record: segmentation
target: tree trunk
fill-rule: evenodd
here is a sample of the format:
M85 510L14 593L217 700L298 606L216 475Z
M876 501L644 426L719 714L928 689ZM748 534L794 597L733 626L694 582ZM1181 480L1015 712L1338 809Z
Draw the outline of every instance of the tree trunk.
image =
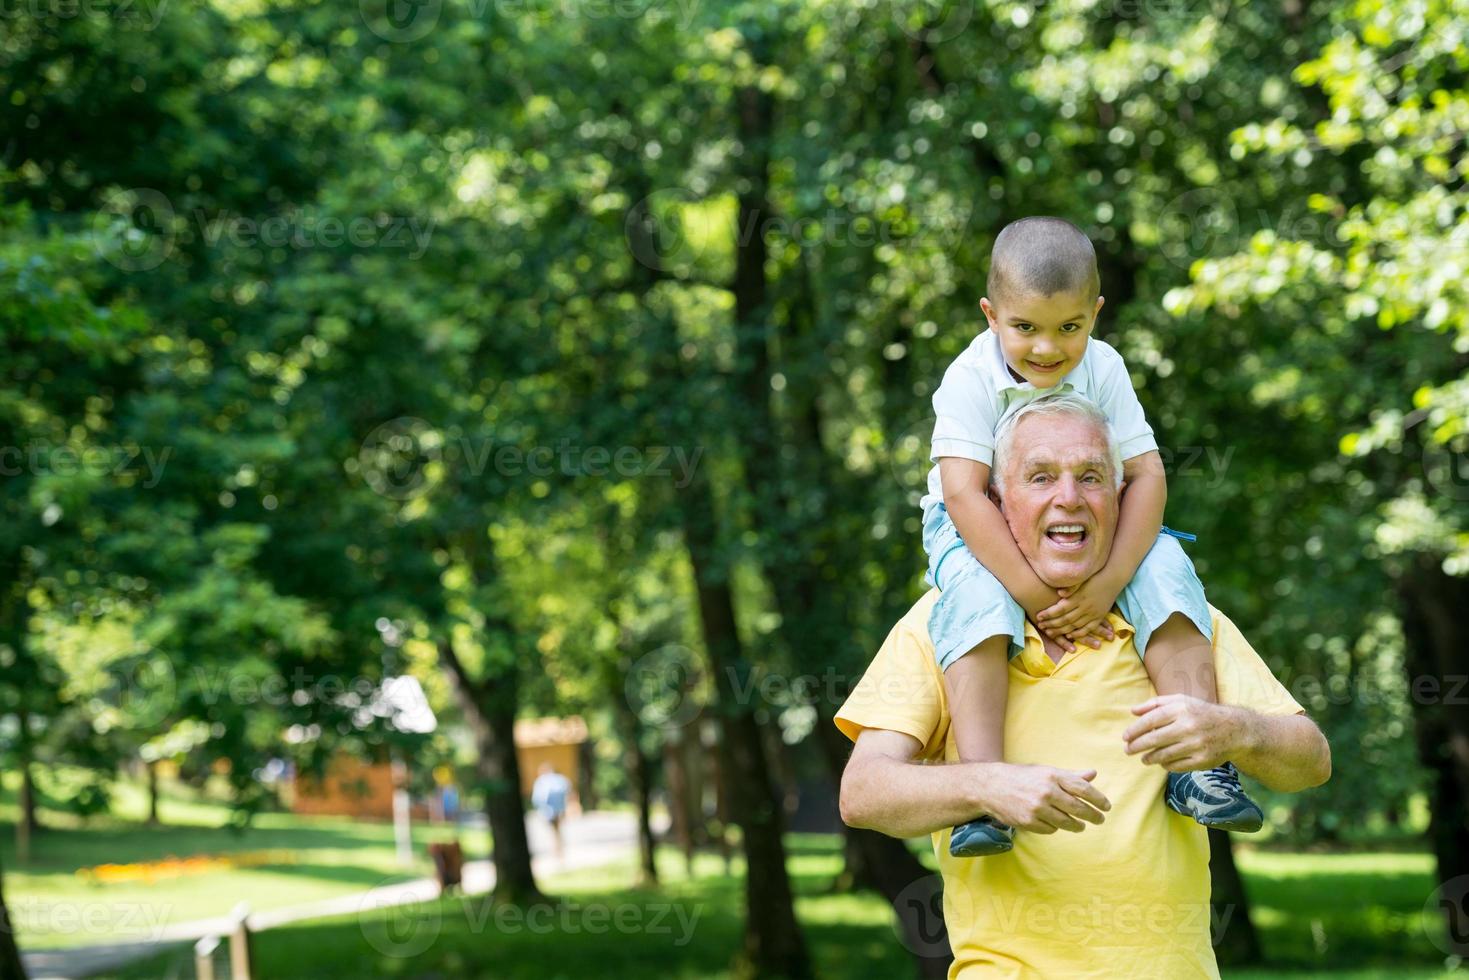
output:
M655 841L651 827L652 765L641 743L643 728L642 721L617 682L622 676L620 671L612 671L610 698L617 716L621 736L626 744L626 764L638 813L639 869L640 885L649 886L656 885L658 880L655 857ZM677 806L670 800L670 811Z
M693 877L695 849L695 811L691 793L689 768L680 730L675 729L667 738L664 749L664 764L671 821L671 832L685 859L685 872L688 877Z
M626 624L622 622L620 604L608 601L605 614L618 628L617 661L607 663L603 676L603 682L614 711L618 728L626 747L625 758L638 815L639 869L639 885L654 886L658 883L655 847L656 843L651 826L651 810L653 787L653 766L642 745L646 729L642 718L628 697L625 680L633 658L634 636ZM624 567L628 557L604 530L601 535L610 563L618 567ZM609 515L608 524L616 519ZM670 811L675 808L670 800Z
M18 766L21 778L18 801L19 815L16 825L16 860L19 865L27 864L30 859L32 840L40 828L37 811L32 769L32 749L30 733L30 712L22 707L18 713Z
M786 868L781 807L773 791L752 706L738 698L750 671L736 627L727 566L720 552L718 522L711 488L704 470L695 467L677 505L695 581L702 636L715 680L721 728L718 767L722 799L727 799L732 821L742 827L747 870L745 886L746 910L742 972L761 977L811 977L811 964L794 911L793 896ZM698 389L679 353L681 345L675 325L662 313L650 311L651 322L660 335L654 369L680 392ZM636 271L639 300L667 273L653 264L662 252L656 222L630 219L627 234L641 260ZM683 398L665 405L667 432L693 434L687 402ZM628 161L627 178L632 200L644 201L652 191L638 162ZM735 279L746 282L751 266L745 248L740 248ZM737 307L750 294L737 283Z
M37 811L37 804L31 765L27 762L21 765L21 781L19 797L20 821L25 827L28 833L33 835L41 829Z
M858 839L854 828L843 827L843 869L832 883L831 888L832 893L844 893L858 891L877 891L878 887L874 874L866 858L865 852Z
M13 927L3 895L3 883L0 883L0 980L28 980L16 941Z
M1400 583L1405 643L1405 665L1415 717L1415 733L1420 759L1431 775L1430 794L1431 817L1429 835L1436 859L1438 883L1444 889L1439 901L1447 929L1447 949L1460 957L1469 957L1469 894L1449 884L1469 876L1469 711L1464 708L1469 695L1464 678L1469 675L1469 658L1454 622L1469 605L1469 579L1446 576L1436 555L1419 555Z
M737 630L727 570L718 559L712 495L702 471L697 471L686 491L689 499L683 510L686 539L695 581L702 631L716 685L721 726L720 749L732 820L741 827L746 865L746 920L744 959L752 976L800 978L812 976L805 942L795 916L792 891L786 868L782 806L773 789L759 728L751 704L739 694L748 689L750 670Z
M148 810L147 823L151 826L157 826L160 822L158 814L159 793L157 761L145 762L148 793Z
M904 842L874 831L848 827L846 831L847 850L858 855L853 877L855 886L867 885L875 889L893 906L905 947L915 956L918 977L926 980L940 980L946 976L953 958L941 901L934 900L941 892L936 873L926 868ZM849 752L848 740L836 729L831 716L832 708L823 700L818 699L817 735L822 754L839 783Z
M800 795L795 772L789 752L785 746L780 726L772 721L760 724L768 766L772 776L777 797L781 800L784 813L790 816L799 806Z
M476 681L469 677L447 638L439 641L439 658L448 675L458 703L474 738L478 757L477 767L486 793L486 813L492 834L495 875L494 901L522 905L545 901L535 881L528 842L518 760L514 742L514 724L517 701L517 683L513 669L489 681Z
M1233 858L1231 841L1227 833L1209 829L1211 888L1211 911L1212 939L1220 966L1237 966L1262 962L1263 956L1259 938L1250 916L1247 894Z
M31 833L35 828L35 822L26 817L26 810L34 811L35 802L32 798L31 781L31 767L22 763L21 768L21 818L15 821L15 862L22 865L31 863Z
M765 568L781 617L780 637L797 661L818 666L802 654L817 636L850 640L851 628L837 580L822 578L828 568L842 566L840 554L847 543L836 539L825 521L824 503L842 494L846 472L828 459L821 439L819 408L813 396L791 395L790 443L782 444L780 425L772 406L771 314L766 276L767 248L761 231L768 218L769 135L775 106L769 94L752 87L739 91L737 107L745 184L738 201L738 230L734 292L737 347L736 384L742 395L740 442L746 449L743 472L764 516L765 530L779 540L786 556L767 559ZM862 856L862 868L894 908L921 977L944 976L952 959L935 878L901 842L870 831L848 830ZM781 341L786 354L809 343L814 300L807 268L802 265L787 312L793 327ZM817 698L819 740L832 777L839 783L848 753L847 743L832 724L836 705ZM803 485L822 489L827 496L800 516L794 512L787 487L786 448L806 466ZM826 644L820 659L831 667L836 644Z
M20 813L15 825L15 851L17 864L22 866L29 863L31 854L31 842L36 826L34 811L34 795L29 764L21 762L21 782L19 794L19 805Z
M658 883L656 860L656 842L651 825L652 791L652 768L646 753L638 746L634 746L632 759L634 786L638 811L639 863L641 884L652 886Z
M577 751L578 764L580 768L580 777L577 782L577 797L582 812L600 809L600 797L596 787L596 770L597 762L592 740L588 740L581 743Z

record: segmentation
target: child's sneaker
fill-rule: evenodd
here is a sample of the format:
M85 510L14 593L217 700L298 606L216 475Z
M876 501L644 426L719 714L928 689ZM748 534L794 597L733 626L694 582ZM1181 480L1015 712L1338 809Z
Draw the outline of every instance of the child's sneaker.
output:
M1013 828L989 817L985 816L953 828L949 850L952 856L966 858L993 855L1010 851L1013 846Z
M1227 831L1250 833L1260 830L1263 825L1263 814L1259 806L1249 798L1241 786L1238 773L1233 764L1227 763L1213 769L1169 774L1165 796L1166 805L1176 812L1191 817L1204 826Z

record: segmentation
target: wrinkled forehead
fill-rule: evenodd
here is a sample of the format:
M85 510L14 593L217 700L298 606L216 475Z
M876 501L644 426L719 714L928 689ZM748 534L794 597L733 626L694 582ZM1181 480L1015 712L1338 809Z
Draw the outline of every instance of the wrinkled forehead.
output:
M1091 469L1111 475L1112 464L1106 432L1091 420L1064 416L1035 416L1022 419L1015 430L1007 470L1019 475L1040 470L1082 472Z

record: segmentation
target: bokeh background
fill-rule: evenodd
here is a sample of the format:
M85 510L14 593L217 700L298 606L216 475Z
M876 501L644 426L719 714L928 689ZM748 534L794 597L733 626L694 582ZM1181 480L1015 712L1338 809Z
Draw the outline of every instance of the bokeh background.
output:
M888 629L923 589L919 518L934 387L975 332L992 236L1010 219L1047 212L1075 220L1097 244L1106 304L1097 333L1124 354L1169 466L1169 524L1198 533L1191 550L1206 586L1331 738L1336 771L1322 789L1269 799L1267 833L1214 846L1216 937L1225 975L1439 976L1469 954L1469 459L1468 5L1462 0L958 0L954 2L635 0L7 0L0 10L0 821L8 927L0 931L0 976L45 975L33 953L141 940L157 958L99 962L106 976L195 976L166 927L224 914L243 896L257 912L367 893L427 875L426 844L456 838L493 873L493 896L370 903L255 935L255 976L942 975L930 854L834 823L834 787L846 750L830 719ZM631 829L616 845L566 829L583 861L542 859L516 720L575 719L581 826L605 813ZM406 862L390 821L302 813L294 783L348 764L392 777L430 815L415 825ZM414 727L383 681L416 678L437 724ZM443 812L448 786L462 794L460 820Z

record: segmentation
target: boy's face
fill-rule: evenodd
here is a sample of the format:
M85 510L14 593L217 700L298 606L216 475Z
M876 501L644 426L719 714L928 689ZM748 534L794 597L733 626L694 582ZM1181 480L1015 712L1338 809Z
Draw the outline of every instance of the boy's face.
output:
M981 299L981 306L1001 345L1004 356L1012 372L1038 388L1054 387L1080 362L1104 299L1099 296L1093 302L1086 291L1078 292L1060 292L1047 296L1024 293L1003 296L993 305L988 298Z

